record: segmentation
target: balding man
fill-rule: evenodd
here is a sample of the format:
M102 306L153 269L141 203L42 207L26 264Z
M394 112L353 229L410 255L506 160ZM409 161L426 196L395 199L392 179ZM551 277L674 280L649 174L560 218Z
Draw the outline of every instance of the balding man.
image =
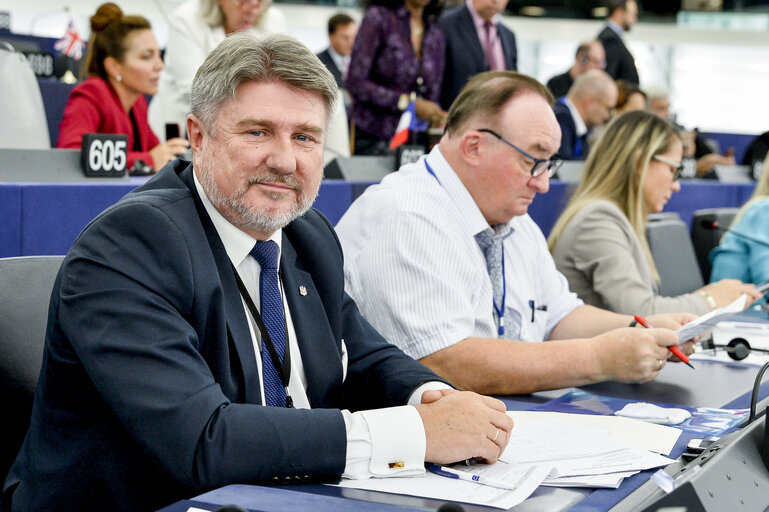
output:
M627 329L633 318L582 304L556 269L541 231L526 213L536 194L548 192L549 176L559 167L555 154L560 144L560 131L551 107L552 97L542 83L516 72L486 72L472 78L450 109L445 132L438 145L421 161L406 165L369 189L353 203L336 227L345 255L345 288L355 298L365 317L390 341L457 386L489 394L513 394L585 384L604 380L641 381L653 379L668 358L667 345L677 342L675 333L666 329ZM657 315L651 325L675 328L686 316Z
M567 94L575 79L580 75L587 71L594 69L604 69L606 64L606 58L604 49L602 44L596 40L582 42L577 49L574 63L571 68L562 74L555 76L548 81L547 86L550 90L555 98L559 98Z
M584 160L588 153L588 134L595 128L610 120L612 110L616 104L618 93L617 86L610 76L602 70L594 69L581 74L575 81L566 96L560 98L553 108L559 125L561 129L561 143L557 155L564 160Z

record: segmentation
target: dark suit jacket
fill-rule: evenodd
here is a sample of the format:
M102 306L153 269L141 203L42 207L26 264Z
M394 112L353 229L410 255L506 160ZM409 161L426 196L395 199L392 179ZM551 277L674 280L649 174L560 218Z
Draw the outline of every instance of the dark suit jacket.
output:
M554 76L546 84L556 100L567 94L574 81L567 70L565 73Z
M344 290L342 252L331 225L314 209L284 228L281 270L285 293L292 315L306 373L310 410L262 407L252 340L231 265L221 241L199 199L192 180L192 166L177 160L140 188L100 215L83 230L64 262L53 290L41 375L28 434L4 487L20 482L13 496L13 511L86 510L134 511L153 510L206 490L233 483L254 483L294 476L337 479L345 467L346 430L339 408L374 408L404 404L415 387L437 376L387 342L364 320ZM341 355L342 338L348 350L348 372L344 382Z
M557 155L562 159L567 160L584 160L588 152L586 141L587 137L578 138L576 132L576 125L569 109L562 101L558 101L554 104L553 109L561 130L561 144ZM575 155L576 148L580 148L580 155Z
M638 85L639 79L634 59L632 55L626 47L623 41L616 32L607 26L598 34L598 39L604 46L606 57L606 66L605 70L610 76L616 80L623 79L631 83Z
M342 75L342 72L337 66L330 54L327 49L321 52L316 55L327 68L331 73L335 80L339 88L345 88L345 82Z
M471 77L481 72L489 70L484 51L480 41L470 12L464 4L447 10L439 19L438 25L444 33L446 44L446 55L440 102L443 109L448 110L451 104ZM517 51L514 33L499 23L497 29L503 49L506 69L511 70L517 70Z

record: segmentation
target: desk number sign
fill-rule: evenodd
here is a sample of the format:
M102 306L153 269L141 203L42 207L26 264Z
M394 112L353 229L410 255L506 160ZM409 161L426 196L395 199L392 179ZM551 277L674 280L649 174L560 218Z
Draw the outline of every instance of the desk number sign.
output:
M125 175L127 164L127 135L105 134L84 134L82 139L81 162L85 175L91 177L121 177Z

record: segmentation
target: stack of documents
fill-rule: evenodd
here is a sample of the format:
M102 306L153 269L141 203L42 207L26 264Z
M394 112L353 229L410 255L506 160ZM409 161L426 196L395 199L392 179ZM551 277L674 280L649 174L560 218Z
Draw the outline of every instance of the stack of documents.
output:
M624 478L643 470L667 465L674 461L661 454L669 454L681 433L678 429L621 417L526 411L508 411L515 423L509 444L497 463L491 465L479 464L475 466L454 465L450 469L466 471L492 481L510 483L515 489L509 490L428 473L420 477L412 477L360 480L343 480L338 486L483 505L506 509L526 500L540 485L572 487L597 487L616 488Z
M571 418L572 414L556 413L510 412L511 417L518 418L507 448L500 458L502 462L518 465L551 465L551 470L543 485L553 486L617 488L624 478L640 471L670 464L673 460L659 453L669 453L680 434L679 430L625 418L602 416ZM584 422L588 418L595 424L589 425ZM664 432L658 438L654 432ZM616 422L619 418L627 422ZM612 431L618 433L616 438Z

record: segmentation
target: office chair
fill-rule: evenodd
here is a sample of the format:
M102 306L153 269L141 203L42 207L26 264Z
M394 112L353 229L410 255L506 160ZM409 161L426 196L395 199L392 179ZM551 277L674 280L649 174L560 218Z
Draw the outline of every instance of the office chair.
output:
M31 256L33 257L0 258L0 391L4 404L4 439L0 446L0 482L4 479L19 450L29 424L33 398L41 366L50 297L56 276L64 256Z
M663 219L647 223L646 233L652 256L660 276L660 296L674 296L689 293L703 286L703 280L686 223L681 220L673 219Z
M667 212L659 212L649 213L647 216L647 222L652 222L660 220L669 219L676 219L681 220L681 217L679 213L675 211L669 211Z
M691 232L691 237L701 274L705 283L709 282L711 271L712 270L709 259L709 253L717 246L739 210L737 207L723 207L719 208L711 208L696 210L693 214Z

